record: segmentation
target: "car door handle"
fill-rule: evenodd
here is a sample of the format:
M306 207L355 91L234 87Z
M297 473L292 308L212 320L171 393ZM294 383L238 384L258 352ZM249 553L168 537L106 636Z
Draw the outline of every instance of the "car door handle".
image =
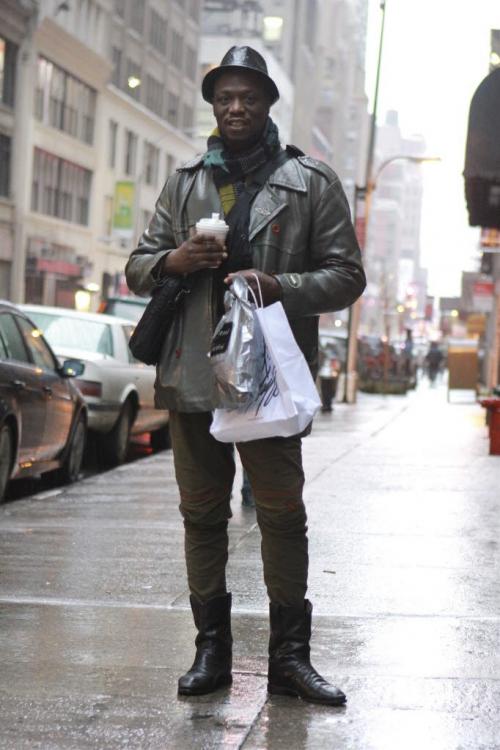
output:
M26 388L26 384L24 381L15 379L11 381L12 386L17 390L22 390Z
M47 394L50 395L52 395L52 388L49 386L43 386L42 390Z

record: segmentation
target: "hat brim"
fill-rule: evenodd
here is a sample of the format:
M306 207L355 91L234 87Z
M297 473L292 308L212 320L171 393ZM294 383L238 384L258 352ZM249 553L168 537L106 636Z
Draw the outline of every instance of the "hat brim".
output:
M214 90L215 84L219 77L228 72L244 72L253 74L261 78L270 96L272 106L279 98L280 96L277 86L269 76L262 72L246 66L234 65L224 65L219 67L214 68L207 73L203 79L201 89L204 100L212 104L214 96Z

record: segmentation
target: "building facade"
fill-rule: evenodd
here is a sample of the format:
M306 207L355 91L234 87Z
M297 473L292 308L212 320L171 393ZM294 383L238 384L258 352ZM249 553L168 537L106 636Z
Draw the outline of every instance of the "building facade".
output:
M161 185L179 162L187 160L195 153L192 136L196 90L199 2L112 0L88 0L78 3L40 2L33 9L30 25L26 25L17 77L19 105L15 112L17 145L13 171L15 219L13 230L13 252L7 296L12 299L74 307L74 293L83 287L95 290L94 308L101 294L124 291L123 268L131 248L151 216Z
M25 53L25 39L30 30L37 7L35 2L20 3L15 0L5 0L0 6L0 298L9 298L11 290L11 277L15 254L16 235L19 218L16 202L21 185L19 183L19 172L14 166L21 154L18 126L23 114L23 97L18 93L23 82L21 73L24 67L22 58Z

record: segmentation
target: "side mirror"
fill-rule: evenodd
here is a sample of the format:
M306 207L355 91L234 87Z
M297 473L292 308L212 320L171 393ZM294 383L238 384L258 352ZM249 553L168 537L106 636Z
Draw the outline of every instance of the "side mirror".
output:
M60 371L61 375L68 378L75 377L80 377L83 373L85 369L84 363L77 359L66 359L61 366Z

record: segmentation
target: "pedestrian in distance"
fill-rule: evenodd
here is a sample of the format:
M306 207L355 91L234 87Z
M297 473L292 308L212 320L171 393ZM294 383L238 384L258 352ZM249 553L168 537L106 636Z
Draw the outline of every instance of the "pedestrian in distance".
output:
M345 195L337 176L327 165L306 156L296 147L281 148L277 126L268 113L280 95L261 55L250 47L231 47L218 66L207 73L202 82L202 97L212 104L217 127L208 139L207 152L179 168L167 181L157 201L155 213L126 266L127 285L138 294L147 296L166 275L184 275L192 286L166 336L157 370L155 393L157 407L169 409L172 448L185 532L185 552L191 608L197 632L195 662L178 681L180 695L204 695L232 682L231 593L227 591L225 573L228 556L228 524L235 467L232 445L216 441L209 432L213 409L218 406L217 391L208 356L214 327L223 312L223 296L235 274L242 274L257 293L254 273L258 277L265 306L281 300L295 337L315 377L317 373L318 315L344 308L355 302L365 288L365 277ZM264 578L270 604L268 691L324 704L341 705L347 697L318 674L310 662L311 604L306 598L308 566L307 516L302 496L304 480L300 435L236 443L236 447L252 487L261 535ZM209 233L193 234L198 219L220 212L230 228L224 245Z
M322 405L321 409L322 413L331 413L333 410L333 401L336 396L338 372L338 363L332 352L329 351L328 348L320 348L319 353L319 369L318 376L320 384L320 392Z
M428 377L431 384L434 384L441 367L443 360L443 354L436 341L431 341L428 352L425 358L425 362L427 370Z

